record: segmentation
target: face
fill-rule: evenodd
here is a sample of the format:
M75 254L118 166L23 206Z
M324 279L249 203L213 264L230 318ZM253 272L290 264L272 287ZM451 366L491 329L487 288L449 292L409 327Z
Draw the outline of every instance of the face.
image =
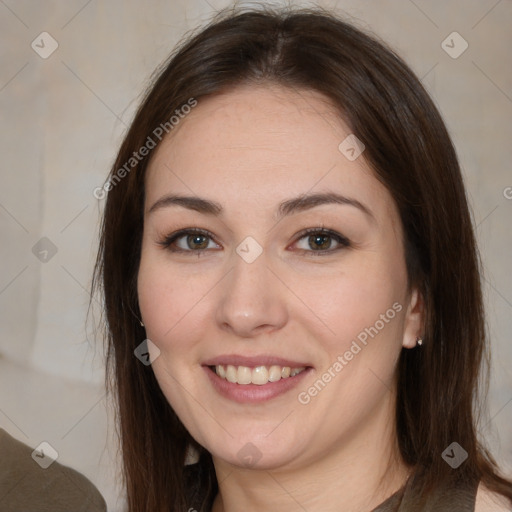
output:
M352 132L318 92L294 91L272 86L250 86L201 100L152 156L146 178L144 233L138 281L139 304L147 335L160 351L152 367L163 393L192 436L212 453L214 460L263 468L295 467L343 449L372 426L393 422L394 378L401 347L411 347L419 328L416 291L408 291L401 225L394 201L366 164L363 154L354 160L351 150L340 151L339 144Z

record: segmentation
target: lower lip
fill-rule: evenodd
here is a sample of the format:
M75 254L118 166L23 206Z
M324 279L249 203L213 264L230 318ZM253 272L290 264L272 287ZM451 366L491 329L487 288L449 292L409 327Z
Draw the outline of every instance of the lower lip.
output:
M223 396L238 403L255 403L268 401L291 390L299 384L312 368L308 368L295 376L286 378L282 378L278 381L260 385L253 384L241 385L236 383L232 383L220 377L208 366L202 366L216 391Z

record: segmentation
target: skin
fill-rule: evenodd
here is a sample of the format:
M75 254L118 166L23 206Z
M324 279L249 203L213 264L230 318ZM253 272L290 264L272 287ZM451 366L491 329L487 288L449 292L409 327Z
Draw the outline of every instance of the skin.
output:
M138 284L139 303L147 335L161 351L151 366L166 397L192 436L212 454L220 487L213 511L255 510L370 511L404 484L410 470L399 456L395 428L396 367L401 350L413 348L422 332L423 302L416 290L408 287L400 218L392 198L361 156L350 162L337 147L352 132L325 98L316 92L252 85L202 100L157 149L150 163L146 178L145 221ZM261 404L239 404L221 396L212 386L202 365L205 360L222 354L271 355L307 362L313 368L297 388ZM397 302L402 308L307 405L296 398L321 378L364 329L374 325ZM359 201L371 211L371 217L352 205L324 204L277 219L275 211L281 202L306 193L335 192ZM197 196L221 203L224 212L217 217L172 204L151 210L154 204L169 193ZM189 252L173 252L159 243L170 234L189 226L208 230L215 236L187 244L186 235L174 244ZM323 227L349 238L349 247L340 246L334 238L327 239L327 254L318 255L319 248L300 233L303 229ZM248 235L256 239L264 252L249 264L235 250ZM250 468L245 467L237 453L250 441L262 457ZM198 256L196 246L204 241L205 251Z

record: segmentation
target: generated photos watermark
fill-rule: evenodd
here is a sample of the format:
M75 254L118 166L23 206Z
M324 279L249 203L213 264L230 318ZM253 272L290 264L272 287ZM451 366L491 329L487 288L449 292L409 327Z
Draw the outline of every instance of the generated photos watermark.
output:
M96 199L100 200L104 199L109 192L124 178L130 173L132 169L148 155L152 149L154 149L164 136L171 132L180 122L184 117L190 113L193 107L198 105L197 99L191 98L179 108L175 110L173 115L166 122L162 123L153 130L152 134L147 137L146 141L138 150L133 152L132 156L125 162L123 166L118 169L102 187L97 187L93 190L93 194Z
M338 355L335 362L305 391L301 391L298 395L298 400L300 404L305 405L309 404L313 398L317 396L344 368L368 343L370 337L372 340L403 308L400 303L396 302L383 314L381 314L378 320L373 325L362 330L352 342L349 349L345 351L342 355Z

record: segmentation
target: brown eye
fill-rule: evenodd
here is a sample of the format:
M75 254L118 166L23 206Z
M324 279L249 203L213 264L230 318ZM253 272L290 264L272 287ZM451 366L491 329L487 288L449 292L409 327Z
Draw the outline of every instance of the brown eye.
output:
M193 234L186 236L186 246L190 249L197 249L202 250L207 248L208 244L208 238L204 235Z
M213 237L209 232L197 229L183 229L166 237L158 243L171 252L193 253L198 254L206 250L218 248L218 245L213 241ZM214 247L209 246L213 243Z
M315 249L326 250L330 248L332 242L332 238L328 235L310 235L308 238L308 243L311 248Z
M297 246L301 250L315 255L330 254L350 246L349 240L340 234L334 231L317 228L311 228L313 229L306 230L298 240L296 244L302 241L302 246ZM333 243L335 246L333 249Z

